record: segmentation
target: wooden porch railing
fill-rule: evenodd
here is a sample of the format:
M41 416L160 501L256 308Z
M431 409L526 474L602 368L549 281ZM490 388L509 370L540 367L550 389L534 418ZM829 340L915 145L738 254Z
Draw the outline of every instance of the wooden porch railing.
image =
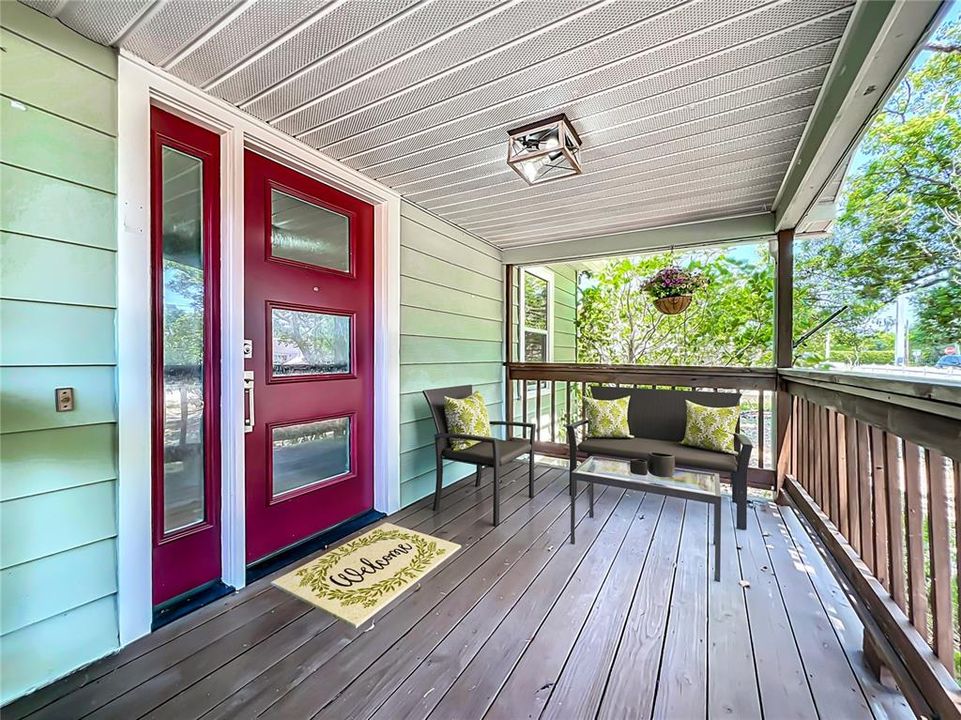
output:
M691 367L603 365L576 363L507 363L507 416L535 424L535 441L539 452L566 457L568 453L564 425L583 416L582 399L589 385L705 390L721 392L738 390L742 392L742 430L754 440L755 448L748 480L753 485L768 488L774 487L773 406L776 388L776 369L770 368Z
M961 717L961 691L958 686L961 617L957 603L961 565L961 386L799 370L780 370L779 376L792 402L789 430L782 446L779 466L787 468L784 489L816 530L898 656L891 661L910 676L923 698L904 692L918 713L925 703L940 717Z

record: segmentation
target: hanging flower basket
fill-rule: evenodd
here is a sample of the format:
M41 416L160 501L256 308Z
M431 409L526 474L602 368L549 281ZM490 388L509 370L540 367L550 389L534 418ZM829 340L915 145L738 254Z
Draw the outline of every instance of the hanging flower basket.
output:
M681 313L687 310L691 303L695 292L707 286L709 280L702 274L686 270L674 266L670 266L661 270L646 282L643 288L654 300L655 307L663 314L672 315Z
M654 301L655 307L662 313L668 315L678 314L685 311L690 305L693 299L693 295L682 295L659 298Z

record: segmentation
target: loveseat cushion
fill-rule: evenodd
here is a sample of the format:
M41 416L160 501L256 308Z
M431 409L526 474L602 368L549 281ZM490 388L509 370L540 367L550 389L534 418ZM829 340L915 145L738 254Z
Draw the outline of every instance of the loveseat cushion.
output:
M637 459L647 459L652 452L668 453L674 455L677 467L687 467L734 473L737 468L737 455L684 446L677 442L640 438L587 438L577 446L580 452L592 455Z

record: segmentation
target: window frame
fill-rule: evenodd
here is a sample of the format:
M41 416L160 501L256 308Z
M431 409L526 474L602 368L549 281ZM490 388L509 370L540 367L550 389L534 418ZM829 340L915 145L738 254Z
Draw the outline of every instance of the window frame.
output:
M519 301L518 326L518 357L521 362L528 362L526 355L526 334L529 332L546 335L546 350L545 363L553 362L554 350L554 295L555 277L553 271L547 268L539 266L519 267L518 288ZM526 275L530 275L546 282L547 286L546 331L539 328L529 328L526 323L526 298L525 287Z

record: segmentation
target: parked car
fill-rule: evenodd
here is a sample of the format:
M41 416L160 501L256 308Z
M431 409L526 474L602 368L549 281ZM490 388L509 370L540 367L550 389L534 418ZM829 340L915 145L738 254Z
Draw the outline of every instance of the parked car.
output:
M947 354L940 357L936 363L936 368L948 368L961 370L961 355L955 354Z

